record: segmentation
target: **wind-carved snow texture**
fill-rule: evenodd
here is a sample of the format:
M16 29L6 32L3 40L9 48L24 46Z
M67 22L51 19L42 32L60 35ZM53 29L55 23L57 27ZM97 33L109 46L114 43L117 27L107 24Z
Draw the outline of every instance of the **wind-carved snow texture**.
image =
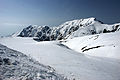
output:
M106 24L102 24L104 23L100 21L95 18L86 18L88 19L83 19L68 21L62 24L57 27L40 26L35 25L31 25L26 28L25 28L18 34L17 35L21 37L38 37L33 39L36 39L34 40L43 41L59 40L65 39L77 37L81 37L82 36L95 34L106 33L118 31L120 30L120 23L111 25Z
M64 77L56 73L54 69L53 68L49 66L45 66L32 59L21 53L11 49L7 48L7 47L0 44L0 80L66 80L68 79L64 79Z

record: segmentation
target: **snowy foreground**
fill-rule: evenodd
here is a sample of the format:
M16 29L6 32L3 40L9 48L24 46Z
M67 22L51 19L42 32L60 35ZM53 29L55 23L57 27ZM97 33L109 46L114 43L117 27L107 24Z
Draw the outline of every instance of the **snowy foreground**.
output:
M7 47L0 44L0 80L62 80L66 79L62 76L56 73L54 69L49 66L46 66L41 64L36 61L35 62L32 58L28 57L22 53L19 52L8 48Z
M70 40L62 41L47 41L39 42L35 41L31 38L11 37L5 37L0 39L0 43L10 48L21 52L33 58L43 64L48 65L54 68L58 73L62 74L72 80L73 79L75 78L77 80L120 80L120 53L119 55L120 43L119 41L120 37L120 32L116 32L114 33L110 33L95 35L88 36L82 37L74 38ZM103 47L98 47L101 46ZM83 54L84 53L86 54Z

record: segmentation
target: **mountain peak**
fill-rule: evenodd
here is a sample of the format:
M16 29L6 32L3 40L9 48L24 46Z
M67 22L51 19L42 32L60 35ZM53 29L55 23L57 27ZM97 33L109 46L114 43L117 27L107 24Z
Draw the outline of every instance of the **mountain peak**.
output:
M84 19L93 21L97 18L91 17L87 18L84 18Z
M120 29L120 24L112 25L102 24L104 23L100 21L93 17L89 17L91 18L81 19L80 19L69 21L68 21L60 25L56 28L57 27L53 28L48 26L41 26L31 25L26 28L23 29L18 36L23 37L39 37L37 38L41 41L52 40L58 40L71 38L75 37L79 37L87 35L91 35L96 34L105 33L119 31Z

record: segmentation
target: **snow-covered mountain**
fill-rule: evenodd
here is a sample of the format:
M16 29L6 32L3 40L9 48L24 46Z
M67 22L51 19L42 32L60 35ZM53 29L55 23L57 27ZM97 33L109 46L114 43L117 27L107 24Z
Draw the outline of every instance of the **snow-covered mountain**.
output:
M3 73L7 68L7 71L11 73L14 69L10 67L15 65L8 65L9 63L5 64L4 57L6 60L6 56L10 61L10 64L12 64L16 61L20 62L21 63L16 66L17 67L21 69L17 71L15 67L15 72L17 72L16 76L19 76L19 72L21 76L21 73L18 71L24 70L22 71L29 70L28 72L39 70L46 70L48 71L44 71L47 73L42 73L38 74L43 76L38 77L40 78L43 77L48 78L49 74L48 72L51 72L51 68L53 73L53 75L50 74L53 78L53 80L56 80L55 76L62 79L56 79L58 80L62 80L63 78L62 76L56 73L57 72L67 77L68 80L120 80L120 51L119 52L120 46L120 23L116 24L109 25L102 22L94 18L87 18L89 19L84 19L69 21L62 24L57 27L39 26L35 25L31 25L19 32L14 34L12 37L1 37L0 40L0 44L2 44L10 48L18 51L22 53L16 54L18 53L17 51L17 53L13 51L9 51L9 49L0 45L0 55L2 63L3 68L0 68L2 72L1 74L0 72L0 78ZM25 57L25 61L24 63L24 57L22 58L18 55L20 54L20 56L23 52L27 56L31 56L34 59L39 62L39 67L36 63L30 61L30 57ZM53 67L53 68L45 66L41 66L42 64L49 65ZM19 56L15 57L14 59L14 53L16 53L15 56L17 55ZM6 73L2 76L10 75ZM36 40L40 40L40 42L34 41ZM55 68L56 72L53 72ZM34 75L36 74L32 73L30 73ZM24 67L25 62L26 63L26 64ZM20 37L15 37L18 36ZM35 40L32 39L34 38ZM50 41L53 40L55 41ZM32 68L30 67L33 66Z
M83 19L68 21L62 24L57 27L42 26L32 25L31 25L26 28L25 28L20 32L17 35L21 37L36 37L41 41L57 40L66 39L70 38L83 36L85 35L89 35L96 34L105 33L119 31L120 29L120 23L111 25L106 24L102 24L104 23L100 21L95 18L86 18L88 19Z
M69 48L76 51L81 53L86 54L93 56L100 57L105 57L109 58L120 59L120 55L119 52L120 54L119 48L120 50L120 32L114 32L114 33L98 34L86 36L81 37L77 37L75 38L62 41L61 42Z

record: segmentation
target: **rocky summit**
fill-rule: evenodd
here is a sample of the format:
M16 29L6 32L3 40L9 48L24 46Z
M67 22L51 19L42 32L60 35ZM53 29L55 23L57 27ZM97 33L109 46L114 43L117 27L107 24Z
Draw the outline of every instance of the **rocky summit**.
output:
M100 21L95 18L89 18L85 19L80 19L76 20L68 21L56 27L43 26L31 25L25 28L20 32L19 31L19 35L18 33L17 36L22 37L37 37L33 39L36 39L34 40L44 41L59 40L71 38L78 37L82 36L95 34L106 33L118 31L120 31L120 23L110 25L106 24L104 24L104 23Z

